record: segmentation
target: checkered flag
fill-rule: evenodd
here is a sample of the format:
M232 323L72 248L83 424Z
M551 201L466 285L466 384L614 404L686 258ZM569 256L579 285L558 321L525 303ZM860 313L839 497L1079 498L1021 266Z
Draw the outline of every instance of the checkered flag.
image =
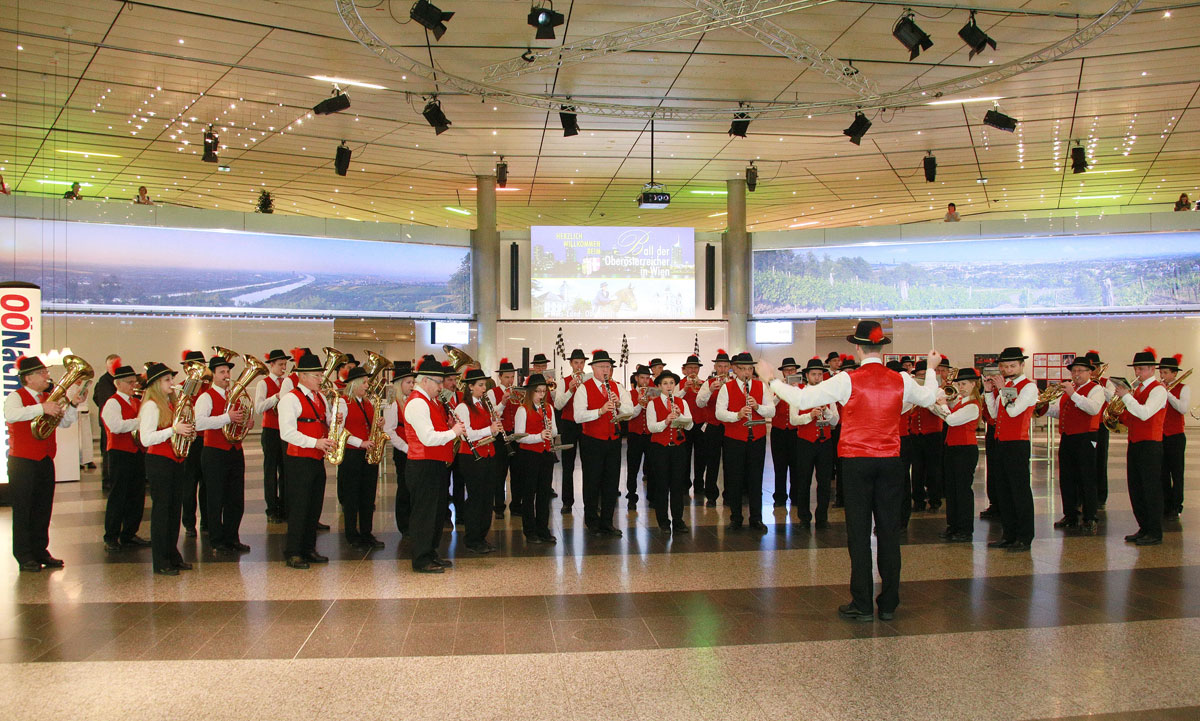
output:
M696 333L694 337L694 353L698 358L700 354L700 348L698 338L698 333Z
M619 365L626 366L628 361L629 349L626 335L622 334L622 342Z
M567 361L567 357L565 353L565 344L561 326L558 328L557 337L555 345L555 350L558 356L565 362Z

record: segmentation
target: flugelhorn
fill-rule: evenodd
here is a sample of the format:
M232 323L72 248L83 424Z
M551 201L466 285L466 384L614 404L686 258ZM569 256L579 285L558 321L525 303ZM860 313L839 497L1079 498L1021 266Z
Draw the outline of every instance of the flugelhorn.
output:
M77 383L88 383L94 376L94 371L84 358L74 355L66 355L61 359L66 372L47 398L48 402L63 404L68 390ZM51 416L43 414L35 419L31 426L32 435L37 439L42 440L50 437L57 428L61 421L63 415ZM84 394L87 394L85 385Z

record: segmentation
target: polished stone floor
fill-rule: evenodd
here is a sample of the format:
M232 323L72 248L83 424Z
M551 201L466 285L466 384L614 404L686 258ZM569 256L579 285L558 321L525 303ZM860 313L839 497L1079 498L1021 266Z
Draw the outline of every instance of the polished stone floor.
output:
M1200 535L1187 530L1200 521L1193 507L1167 526L1163 546L1136 548L1121 539L1135 529L1124 484L1124 443L1117 437L1110 452L1111 491L1099 535L1069 535L1050 526L1062 513L1046 463L1034 464L1037 534L1031 554L987 550L999 524L977 520L974 544L943 544L937 537L945 521L932 513L915 513L905 538L900 607L893 621L864 624L841 622L834 609L848 599L848 561L840 510L831 513L829 529L809 530L792 525L785 509L764 509L767 534L727 531L725 509L690 505L690 535L660 535L643 500L635 512L617 512L622 539L595 539L582 534L581 515L552 514L558 546L527 546L515 519L497 521L491 538L501 551L481 558L463 550L461 531L449 534L444 552L456 565L441 577L412 574L391 516L393 481L381 485L376 527L387 548L366 554L341 540L331 472L323 519L335 527L317 541L331 563L305 571L288 570L280 560L285 526L266 524L261 497L261 455L253 442L248 449L247 512L241 539L253 548L239 558L213 555L204 538L181 538L181 551L196 569L174 578L151 575L148 548L106 554L100 540L104 499L96 473L58 487L50 549L67 563L63 570L19 575L11 558L10 510L0 508L0 718L41 719L318 719L743 719L1200 719ZM983 463L976 482L977 506L983 507ZM1191 451L1187 464L1200 468L1200 451ZM769 458L764 498L772 488Z

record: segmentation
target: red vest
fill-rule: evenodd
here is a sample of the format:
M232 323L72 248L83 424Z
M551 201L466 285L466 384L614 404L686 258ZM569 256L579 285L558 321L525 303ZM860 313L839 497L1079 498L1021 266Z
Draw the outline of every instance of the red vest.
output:
M574 422L574 403L575 391L569 391L567 400L560 413L562 419L568 421ZM573 375L568 375L563 378L561 382L564 388L569 387L569 382L573 379Z
M45 440L37 440L32 433L32 425L35 420L16 423L7 423L9 450L9 456L38 461L48 457L53 458L56 452L56 441L54 432ZM40 405L49 395L44 392L39 394L35 397L32 391L22 385L16 391L21 399L23 406Z
M945 446L973 446L977 444L975 432L978 418L975 422L970 422L954 426L946 426L947 430L945 441ZM968 405L978 405L981 416L985 411L979 401L966 401L960 398L950 412L956 411Z
M507 433L511 434L514 430L514 422L515 414L518 404L506 404L501 412L501 418L502 426ZM487 391L492 394L492 403L494 407L499 407L504 395L503 389L498 385Z
M302 434L311 438L318 439L327 437L328 431L327 413L324 398L318 393L314 393L312 399L308 398L298 385L290 393L299 399L301 411L297 418L297 430ZM320 460L324 459L324 453L318 449L301 447L291 444L287 444L287 454L293 456Z
M404 407L401 399L398 398L397 400L393 402L397 409L397 421L393 430L395 431L397 435L403 435L402 430L405 426L404 419Z
M651 435L651 441L662 446L680 446L686 439L683 429L673 428L668 423L664 430ZM646 410L648 410L650 405L654 405L656 418L663 419L670 413L665 397L661 395L651 401ZM675 396L673 406L679 409L681 416L685 411L681 397Z
M944 427L944 421L930 410L923 407L916 407L910 413L910 425L909 432L913 435L924 435L936 433L940 433Z
M269 428L278 429L278 403L274 408L270 408L264 411L261 423L261 428ZM266 385L266 395L268 398L276 394L281 390L282 384L282 380L277 382L272 375L267 375L263 381Z
M430 447L423 444L410 424L405 424L405 437L409 446L408 457L409 461L422 460L438 460L449 464L454 460L453 441L437 446ZM441 404L431 400L418 390L414 390L409 396L406 406L415 403L423 403L427 406L433 429L440 432L449 430L445 411Z
M694 426L696 427L704 423L706 415L705 410L699 407L697 403L698 391L686 387L686 379L684 379L685 387L683 391L683 397L687 402L691 410Z
M1063 395L1060 400L1059 409L1059 416L1061 435L1066 436L1097 431L1101 418L1101 414L1091 415L1081 410L1069 396ZM1090 381L1076 390L1080 396L1086 396L1096 384Z
M795 426L797 437L801 439L814 443L822 442L828 440L831 436L831 428L828 426L819 426L817 421L814 417L814 420L807 424ZM807 410L803 413L811 413L815 415L819 413L824 406ZM777 399L776 413L779 413L779 404L783 402Z
M185 461L187 457L180 457L176 455L172 443L174 436L172 433L165 441L146 447L146 452L151 455L154 455L166 458L177 463L181 463ZM167 425L157 425L157 430L161 430L173 426L174 412L175 408L171 405L169 415L171 419ZM161 410L156 408L156 413Z
M740 420L735 422L725 424L725 437L747 442L765 437L768 425L746 426L744 421ZM727 406L726 410L736 414L746 403L746 397L741 380L730 380L724 386L727 396ZM763 400L765 387L760 380L750 380L750 395L761 404ZM751 420L760 420L764 418L755 410L751 415Z
M899 434L901 438L906 437L910 434L913 412L914 409L910 408L908 411L902 414L899 429Z
M115 433L104 423L107 434L107 450L118 450L130 453L138 453L141 449L140 444L135 440L133 432L121 433ZM137 418L141 403L139 398L131 398L128 402L122 399L120 393L115 393L110 397L117 402L121 411L121 416L124 421ZM101 414L101 422L103 423L103 414Z
M850 397L841 409L841 428L838 455L844 458L864 457L881 458L900 457L899 430L904 392L903 378L880 363L871 362L848 372L852 385Z
M531 412L526 406L525 432L530 435L539 435L545 430L545 420L542 412ZM548 451L550 443L546 442L541 443L519 444L517 448L532 452L541 453Z
M1028 441L1030 420L1035 406L1031 406L1019 415L1015 417L1009 415L1001 399L997 396L997 416L995 436L996 441ZM1014 386L1019 394L1031 381L1027 377Z
M1163 436L1173 436L1184 432L1185 419L1183 413L1176 410L1168 403L1165 409L1166 413L1163 426ZM1184 384L1177 384L1168 392L1178 400L1184 387Z
M468 412L468 429L481 430L490 426L492 422L491 416L480 400L477 404L474 399L468 398L465 402ZM496 456L495 442L476 447L476 451L480 457L486 458ZM471 453L467 443L463 441L460 446L459 453L469 455Z
M222 450L231 450L235 448L241 448L241 442L231 443L225 439L222 428L203 430L204 446ZM211 416L218 416L226 413L227 401L216 389L210 387L205 391L212 401Z
M1126 410L1120 417L1121 422L1129 428L1129 444L1144 441L1162 441L1167 405L1147 420L1140 420ZM1144 404L1153 388L1161 385L1156 379L1144 384L1131 394L1138 403Z
M605 413L595 420L586 422L582 425L582 430L585 435L602 440L615 440L619 438L619 426L612 422L613 413ZM598 409L608 401L608 392L601 387L596 379L592 378L586 381L583 385L586 395L587 409L592 410ZM613 395L617 397L619 406L619 390L616 383L610 379L607 384ZM613 412L619 412L618 408Z
M778 398L776 400L776 411L771 421L772 428L784 430L790 429L793 427L790 422L790 408L787 402Z
M361 402L361 408L356 398L346 398L347 408L347 413L345 421L345 427L351 435L363 441L368 440L370 432L370 428L374 415L374 410L370 401L364 398Z
M647 426L646 409L642 408L638 414L628 422L628 432L632 434L643 435L650 434ZM642 395L650 388L636 388L631 390L631 395L632 403L636 406L640 400Z

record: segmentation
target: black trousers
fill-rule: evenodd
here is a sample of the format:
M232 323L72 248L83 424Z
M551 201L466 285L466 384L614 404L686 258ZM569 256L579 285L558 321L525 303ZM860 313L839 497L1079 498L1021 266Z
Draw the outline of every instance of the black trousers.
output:
M411 501L411 513L409 522L412 568L416 570L427 566L437 559L443 531L449 475L449 469L443 461L424 459L415 460L409 459L406 465L405 476Z
M1096 467L1097 502L1101 505L1106 504L1108 493L1108 464L1110 432L1102 422L1097 432L1097 441L1096 452L1097 456Z
M367 464L367 451L349 446L345 450L343 461L337 468L337 496L343 512L343 523L345 535L348 542L353 543L373 538L373 516L375 512L379 465Z
M450 474L447 484L447 495L444 502L444 518L451 518L450 508L453 503L453 518L456 525L465 525L466 513L466 495L464 482L459 470L464 462L473 462L469 454L465 456L458 455L450 468Z
M969 535L973 534L974 504L973 481L978 462L979 450L977 444L946 446L943 454L947 527L950 533Z
M704 456L704 471L703 492L706 499L714 502L721 496L718 481L723 452L724 425L718 421L706 424L702 443Z
M478 462L468 457L460 459L457 472L461 477L465 486L466 494L464 515L466 528L465 542L468 547L484 544L492 524L494 493L498 456L482 457ZM497 449L500 455L504 454L502 447Z
M315 551L317 527L321 514L326 484L326 471L323 459L287 455L284 459L288 484L287 504L288 526L285 550L285 557L302 556Z
M901 464L898 457L886 458L843 458L842 475L838 480L846 485L845 512L849 554L851 562L851 590L853 605L862 612L870 613L873 609L871 595L874 583L871 553L872 524L875 531L877 546L876 560L882 586L876 601L881 612L893 612L899 603L899 582L901 567L901 557L899 531L900 499L902 492Z
M520 494L520 502L523 532L526 538L549 537L549 514L554 462L554 454L547 452L539 452L527 450L523 447L518 450L513 462L513 477ZM584 465L586 473L586 459Z
M994 426L987 423L985 435L985 487L989 508L998 508L998 501L995 489L995 479L998 472L996 460L998 456Z
M625 498L630 501L636 503L639 498L637 491L639 474L642 470L643 462L646 458L650 439L650 434L631 433L626 434L626 493ZM647 462L645 475L649 475L650 469ZM649 498L649 484L647 480L646 491Z
M912 452L913 436L907 434L900 437L900 458L902 469L903 486L902 491L902 502L900 518L900 529L906 529L911 518L913 493L911 468L912 464L911 458Z
M795 429L771 428L770 435L770 444L774 473L774 486L773 501L776 506L786 505L789 497L788 488L788 474L792 465L795 447L800 440L797 436ZM792 481L794 486L797 480L793 473Z
M55 490L55 474L53 457L47 457L38 461L9 456L8 461L9 493L12 510L13 555L19 563L38 562L50 556L48 549L48 535Z
M582 435L582 425L570 420L560 419L558 425L562 443L567 444L574 444L573 448L561 450L561 487L560 500L563 508L571 508L575 502L574 475L577 455L580 450L580 439Z
M146 480L150 487L152 505L151 514L151 539L153 566L155 570L170 569L182 563L183 559L178 549L178 542L183 504L191 482L186 465L186 461L180 462L161 456L147 453L145 461Z
M845 487L841 480L842 474L842 457L835 454L834 468L835 490L835 507L843 507L845 503L844 495ZM840 433L841 427L840 423L832 429L831 438L836 450L840 443Z
M188 456L184 463L186 471L187 488L185 488L182 509L182 522L184 527L193 530L197 528L197 519L201 527L207 527L207 504L205 500L207 496L202 465L202 452L204 448L202 433L198 433L190 446Z
M394 513L397 530L402 534L406 534L408 530L411 507L411 501L406 480L406 472L407 454L393 447L393 458L396 476L396 484Z
M996 472L995 488L1003 529L1003 540L1030 543L1034 536L1034 510L1029 468L1030 440L996 441Z
M1061 436L1059 447L1060 490L1062 499L1064 517L1071 521L1077 521L1079 507L1082 503L1084 523L1096 520L1097 510L1095 432L1088 432Z
M262 428L260 439L263 453L264 497L266 504L266 513L267 517L280 518L286 516L286 487L283 470L283 446L277 428Z
M492 466L495 476L493 480L493 511L501 514L507 508L505 482L511 466L511 458L504 449L504 444L498 441L498 453Z
M943 438L941 433L929 433L912 436L911 448L913 501L914 505L922 505L927 502L931 507L939 506L944 496L942 473Z
M794 436L795 442L792 452L791 471L791 501L798 520L807 522L812 520L814 516L811 506L811 488L815 473L816 485L816 501L815 518L817 522L827 522L830 499L834 460L836 455L834 445L831 439L814 442Z
M102 488L109 488L111 485L111 470L109 464L109 457L107 449L107 432L104 423L100 421L99 426L99 437L101 456L101 472ZM103 400L98 406L102 411L103 405L107 401Z
M613 516L619 491L621 456L621 439L603 440L581 434L580 441L580 453L583 472L583 497L585 512L585 527L591 530L605 530L613 528Z
M704 424L695 423L692 428L686 431L686 442L689 448L689 458L691 465L689 472L690 484L693 497L697 499L704 497L705 449L703 442L704 434Z
M1163 442L1150 440L1129 443L1127 453L1127 470L1128 488L1132 509L1139 526L1139 531L1145 536L1152 538L1162 538L1163 497L1162 492L1161 471L1163 459Z
M239 448L228 450L206 447L202 453L202 466L205 480L207 511L210 543L213 547L240 543L239 530L245 507L245 462L243 449Z
M683 522L684 503L688 500L690 483L689 472L689 458L692 450L686 443L670 446L651 443L647 451L648 481L649 486L647 492L654 508L657 522L660 528L670 527L673 521L678 524Z
M1186 448L1186 434L1180 433L1163 437L1163 457L1161 474L1163 487L1164 510L1172 515L1182 511L1184 495L1184 463Z
M144 516L146 481L143 454L113 449L109 454L111 488L107 499L104 524L104 541L113 543L130 539L137 534Z
M747 499L751 522L761 522L762 514L762 491L766 444L766 437L750 441L742 441L726 436L723 444L725 472L726 502L730 510L731 521L739 523L743 520L742 507L742 498Z

